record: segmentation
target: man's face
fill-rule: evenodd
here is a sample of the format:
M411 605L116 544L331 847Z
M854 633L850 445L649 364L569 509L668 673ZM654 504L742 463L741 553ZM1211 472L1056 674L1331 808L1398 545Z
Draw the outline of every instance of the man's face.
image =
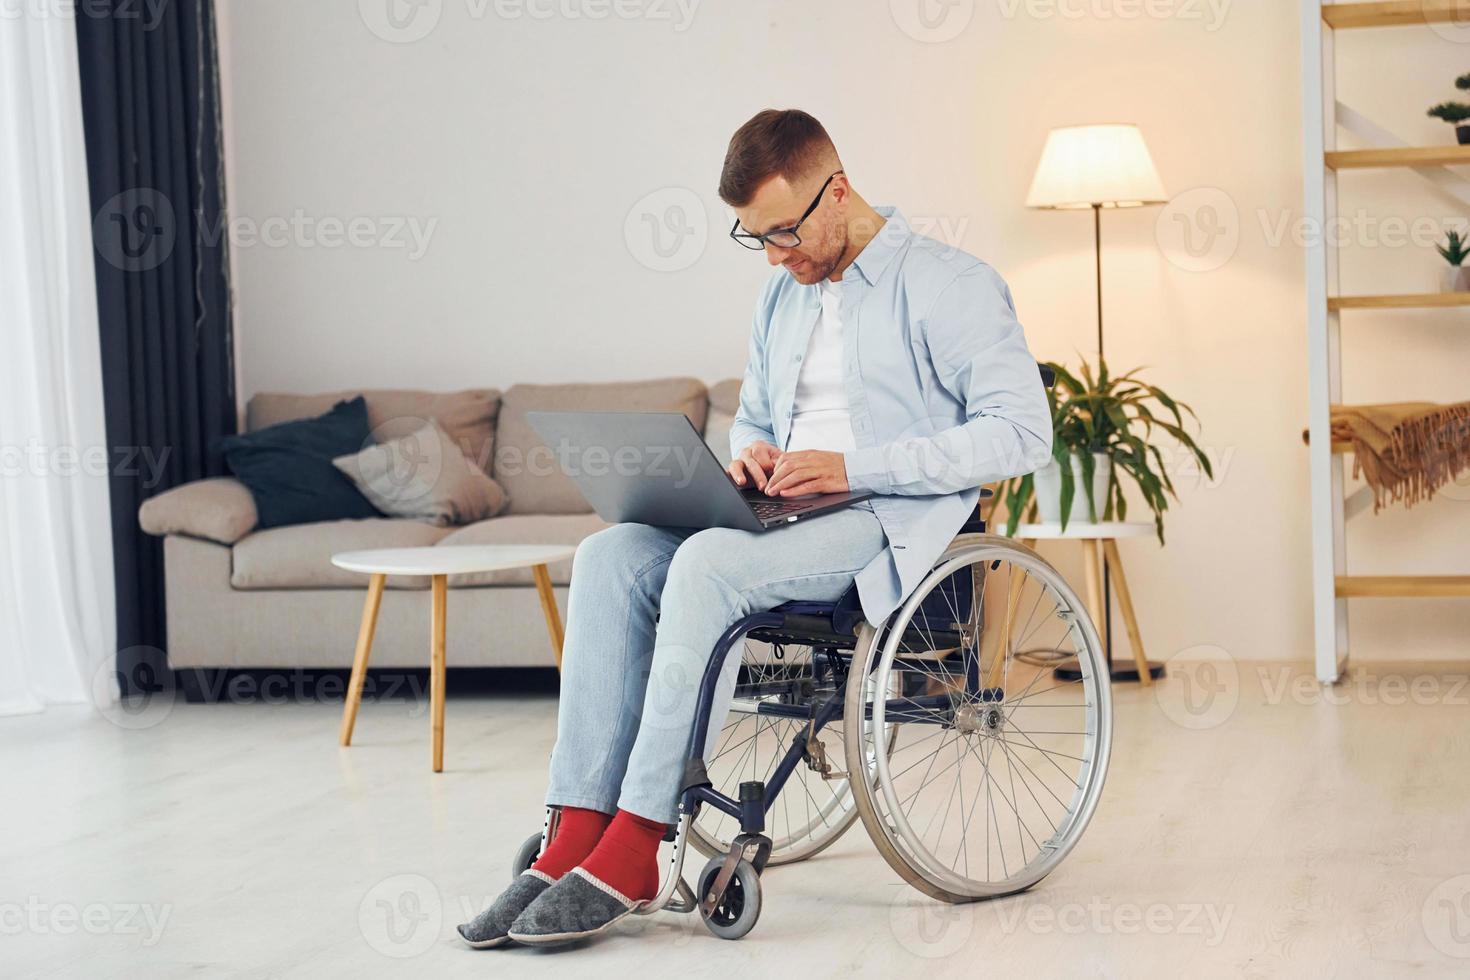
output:
M847 247L846 207L848 192L845 176L838 174L828 186L816 208L801 224L798 232L801 244L791 249L767 243L764 249L770 265L782 265L798 282L810 285L830 277L840 261ZM761 235L794 226L828 177L824 174L801 178L793 185L783 176L773 177L762 184L748 204L734 210L743 230Z

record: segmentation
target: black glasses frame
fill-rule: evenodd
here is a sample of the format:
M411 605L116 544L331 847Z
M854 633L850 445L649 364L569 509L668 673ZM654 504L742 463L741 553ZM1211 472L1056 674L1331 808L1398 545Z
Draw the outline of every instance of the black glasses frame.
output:
M740 231L740 223L737 218L729 234L737 243L750 250L764 250L769 240L778 236L791 236L794 240L790 245L778 243L777 247L788 248L797 247L802 243L798 230L819 205L825 192L835 177L844 172L840 170L832 173L826 180L808 207L795 224L787 228L776 229L762 235L758 235Z

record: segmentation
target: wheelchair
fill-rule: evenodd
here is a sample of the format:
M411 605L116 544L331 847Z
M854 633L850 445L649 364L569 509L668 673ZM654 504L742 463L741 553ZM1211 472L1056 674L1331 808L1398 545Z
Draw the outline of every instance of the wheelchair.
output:
M855 585L836 603L794 601L738 620L723 632L706 665L701 682L669 862L658 895L635 912L698 912L713 935L732 940L746 936L760 917L764 869L809 859L831 845L859 819L889 867L920 892L952 904L1012 895L1035 885L1055 869L1080 840L1100 798L1110 755L1112 720L1110 676L1101 643L1086 608L1060 574L1032 550L1009 538L988 534L978 508L926 577L877 629L864 620ZM722 673L738 642L741 660L726 721L714 739L708 739ZM559 811L549 806L542 831L523 842L512 863L512 878L529 868L555 834ZM682 875L689 846L709 858L692 889ZM1050 368L1038 365L1047 388L1056 380Z
M751 931L761 913L761 874L768 868L817 856L860 820L883 858L909 884L935 899L954 904L1008 895L1031 887L1056 868L1078 842L1097 804L1108 766L1112 728L1109 677L1099 638L1083 604L1061 576L1035 552L1008 538L987 534L977 512L906 601L877 629L864 621L854 586L837 603L793 602L742 617L723 633L706 665L701 684L669 864L657 897L636 911L698 912L713 935L736 940ZM714 739L707 739L722 671L739 644L741 661L727 718ZM512 866L513 877L529 867L556 832L558 811L550 807L543 831L524 842ZM682 875L690 845L709 859L691 888Z

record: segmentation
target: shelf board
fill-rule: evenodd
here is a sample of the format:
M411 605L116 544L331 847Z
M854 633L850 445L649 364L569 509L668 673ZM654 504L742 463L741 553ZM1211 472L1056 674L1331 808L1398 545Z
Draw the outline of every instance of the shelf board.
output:
M1470 306L1470 292L1366 295L1332 297L1328 298L1328 309L1334 311L1348 309L1393 309L1416 308L1440 308Z
M1470 576L1453 576L1445 575L1429 576L1416 575L1412 576L1336 576L1335 581L1335 592L1338 597L1470 597Z
M1327 26L1336 29L1407 26L1470 20L1461 10L1457 0L1380 0L1380 2L1324 3L1322 7L1322 17Z
M1470 165L1470 145L1447 144L1439 146L1421 147L1377 148L1353 150L1331 151L1324 154L1324 164L1334 170L1370 168L1435 166L1440 165Z

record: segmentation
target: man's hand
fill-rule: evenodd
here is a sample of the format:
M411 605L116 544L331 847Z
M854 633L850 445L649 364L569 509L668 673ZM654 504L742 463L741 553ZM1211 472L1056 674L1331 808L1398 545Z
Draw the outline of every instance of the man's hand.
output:
M778 454L777 462L764 488L767 494L773 496L790 497L816 493L836 493L849 491L844 458L841 453L821 450L805 450Z
M766 490L769 475L774 469L781 454L775 446L761 439L745 447L740 454L728 467L727 472L738 487L744 487L753 482L755 488Z

